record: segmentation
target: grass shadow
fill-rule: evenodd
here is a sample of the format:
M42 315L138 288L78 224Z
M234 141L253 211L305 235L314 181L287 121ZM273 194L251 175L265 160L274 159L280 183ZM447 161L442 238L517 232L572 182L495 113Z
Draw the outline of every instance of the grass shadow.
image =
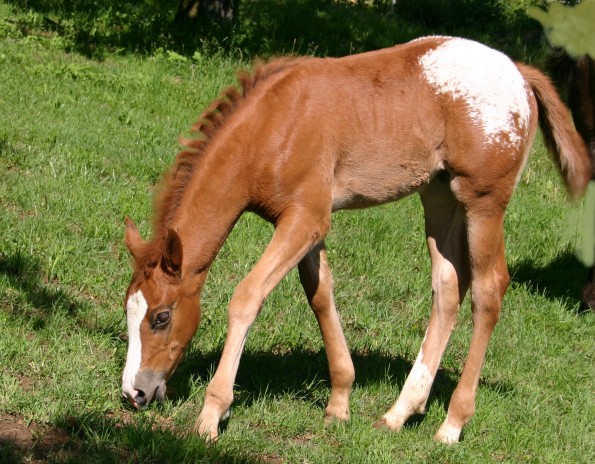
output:
M0 280L4 280L7 284L5 290L0 286L0 296L2 300L0 308L15 317L22 318L31 322L33 330L43 330L51 318L58 314L66 315L81 329L114 337L120 337L120 330L115 326L103 327L97 324L94 315L97 311L92 302L83 297L75 296L61 288L58 282L54 282L48 275L38 258L18 251L12 254L0 254Z
M528 258L510 266L511 282L525 286L531 293L542 295L551 300L558 300L570 312L576 313L578 307L578 313L584 313L590 309L581 301L582 290L588 279L588 271L572 252L566 251L545 265L536 264L534 260Z
M297 350L289 353L277 354L262 352L246 352L242 357L236 381L236 396L233 404L248 407L264 395L276 396L289 395L298 399L318 406L323 410L326 405L328 392L330 385L325 350L316 351ZM386 408L395 401L413 365L411 360L382 353L369 351L364 353L352 353L356 376L354 387L369 387L383 383L394 384L394 395L386 399ZM181 363L168 385L168 396L172 399L186 399L190 394L194 377L209 372L213 372L220 358L221 349L206 354L192 353ZM432 387L427 407L437 400L446 409L460 376L460 372L454 372L444 369L439 369ZM481 380L482 387L504 394L513 390L513 386L499 382ZM409 426L423 420L423 415L418 415L409 420ZM321 383L327 387L321 389Z
M51 284L44 274L40 261L33 257L27 256L20 252L9 255L0 254L0 275L5 278L10 288L17 290L22 298L17 300L12 309L11 313L33 319L35 328L40 329L45 326L45 321L54 311L61 311L71 316L79 310L81 305L86 307L87 303L77 300L64 291Z

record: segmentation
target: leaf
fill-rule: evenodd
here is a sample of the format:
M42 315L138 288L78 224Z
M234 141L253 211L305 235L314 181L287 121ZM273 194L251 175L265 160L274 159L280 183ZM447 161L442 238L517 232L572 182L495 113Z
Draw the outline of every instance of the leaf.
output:
M583 0L582 2L573 7L568 6L557 3L550 4L548 9L544 10L537 7L532 7L527 10L527 15L541 23L552 45L565 48L571 55L576 56L587 54L595 59L595 41L593 37L595 33L595 0Z

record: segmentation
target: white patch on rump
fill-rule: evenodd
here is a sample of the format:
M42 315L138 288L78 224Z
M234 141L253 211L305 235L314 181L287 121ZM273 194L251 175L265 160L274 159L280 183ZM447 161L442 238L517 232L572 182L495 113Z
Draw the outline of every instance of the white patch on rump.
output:
M141 364L141 356L142 350L140 334L140 327L148 309L148 305L144 297L143 293L139 290L128 298L126 306L126 311L128 331L128 346L127 357L122 379L122 392L124 396L129 396L133 399L136 393L134 387L134 381Z
M506 55L474 41L458 38L449 38L440 45L424 54L419 60L424 78L439 93L452 95L453 100L463 99L469 109L469 117L482 128L488 142L507 143L517 148L527 133L530 115L530 108L527 94L528 88L522 75L516 66ZM515 125L515 118L520 126L520 132Z

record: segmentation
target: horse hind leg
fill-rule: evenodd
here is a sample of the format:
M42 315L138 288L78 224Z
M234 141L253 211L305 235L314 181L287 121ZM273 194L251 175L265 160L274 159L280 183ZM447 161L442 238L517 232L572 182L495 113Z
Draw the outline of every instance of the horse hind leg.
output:
M420 194L424 208L426 236L432 264L432 289L433 297L430 321L419 353L396 402L374 426L379 427L387 427L394 430L399 430L412 415L424 412L429 393L444 351L454 326L460 304L467 291L469 283L469 268L464 211L451 192L447 179L439 176Z
M349 398L355 375L353 363L349 353L333 297L333 278L328 264L324 242L320 242L308 253L298 265L300 280L304 289L310 305L317 319L323 339L326 351L330 374L331 392L328 404L325 410L325 422L335 419L348 420L350 416L349 407Z
M504 219L504 208L501 202L488 195L466 204L468 237L471 271L471 295L473 331L468 354L459 382L453 393L450 401L446 419L437 432L435 438L444 443L458 442L463 426L468 423L475 411L475 403L477 388L489 341L500 316L502 300L509 283L509 276L505 260L503 223Z

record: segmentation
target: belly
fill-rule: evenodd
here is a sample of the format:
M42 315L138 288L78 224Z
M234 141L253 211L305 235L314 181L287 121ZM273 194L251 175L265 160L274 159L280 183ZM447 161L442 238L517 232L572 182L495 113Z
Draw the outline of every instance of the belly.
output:
M401 165L396 168L392 166L375 165L364 169L351 169L347 172L338 173L335 177L332 193L332 206L333 210L364 208L378 205L397 200L416 192L430 181L432 170L414 165Z

